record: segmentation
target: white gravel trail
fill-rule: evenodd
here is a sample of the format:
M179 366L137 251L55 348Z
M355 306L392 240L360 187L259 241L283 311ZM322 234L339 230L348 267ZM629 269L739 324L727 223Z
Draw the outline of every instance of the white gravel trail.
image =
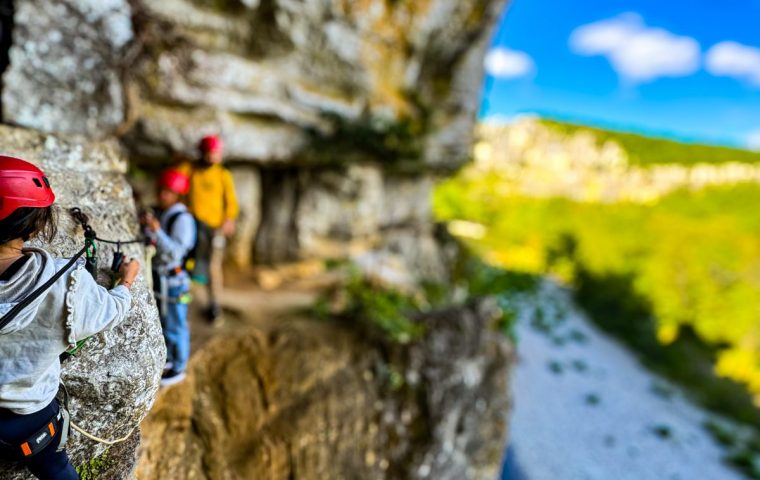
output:
M505 479L530 480L724 480L744 478L722 461L724 451L703 427L708 414L684 398L677 389L644 368L627 349L601 332L574 306L567 292L548 282L541 287L537 300L521 302L518 336L518 364L513 380L515 407L511 426L509 455L513 468L521 471L522 475L503 474ZM539 304L539 323L556 324L550 329L535 328L536 309Z

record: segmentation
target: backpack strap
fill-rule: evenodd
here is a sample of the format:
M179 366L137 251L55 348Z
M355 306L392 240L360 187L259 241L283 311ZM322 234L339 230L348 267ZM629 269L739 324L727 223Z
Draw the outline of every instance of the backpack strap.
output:
M166 232L171 236L174 225L181 215L185 214L189 215L194 219L193 215L188 211L180 211L174 213L168 218Z
M62 268L58 271L48 280L20 302L0 318L0 330L6 327L12 320L16 318L21 311L43 294L58 280L87 252L89 245L82 249Z

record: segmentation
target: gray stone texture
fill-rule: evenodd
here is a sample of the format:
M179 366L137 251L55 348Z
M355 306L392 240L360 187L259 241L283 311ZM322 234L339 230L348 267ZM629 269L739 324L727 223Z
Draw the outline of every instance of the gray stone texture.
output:
M134 38L129 6L127 0L16 0L12 48L10 52L10 66L4 76L2 98L4 121L42 131L103 137L111 133L125 118L124 92L121 78L126 45Z

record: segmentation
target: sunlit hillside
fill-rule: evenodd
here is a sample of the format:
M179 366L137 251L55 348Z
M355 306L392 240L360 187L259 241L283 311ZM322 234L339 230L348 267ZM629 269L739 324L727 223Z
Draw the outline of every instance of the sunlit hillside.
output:
M628 154L632 164L648 165L661 164L723 163L730 162L755 163L760 162L760 152L720 146L675 142L669 140L644 136L636 134L603 129L546 119L541 119L540 123L560 133L569 135L581 132L590 132L594 137L600 146L607 141L613 141L620 145Z
M440 187L435 196L435 209L440 219L453 221L452 231L465 238L492 263L514 270L555 276L572 285L607 326L628 338L645 335L649 324L661 345L673 342L683 333L692 331L714 351L714 368L718 374L747 384L757 399L760 392L760 216L756 213L760 200L760 154L738 150L689 145L538 120L523 120L511 126L482 125L474 164Z

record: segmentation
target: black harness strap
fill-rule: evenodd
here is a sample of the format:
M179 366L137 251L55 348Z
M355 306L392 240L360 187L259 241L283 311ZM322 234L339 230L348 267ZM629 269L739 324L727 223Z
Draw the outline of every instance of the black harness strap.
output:
M85 246L62 268L57 272L48 280L23 300L17 304L0 319L0 331L4 328L25 308L45 292L72 267L86 252L89 246Z

